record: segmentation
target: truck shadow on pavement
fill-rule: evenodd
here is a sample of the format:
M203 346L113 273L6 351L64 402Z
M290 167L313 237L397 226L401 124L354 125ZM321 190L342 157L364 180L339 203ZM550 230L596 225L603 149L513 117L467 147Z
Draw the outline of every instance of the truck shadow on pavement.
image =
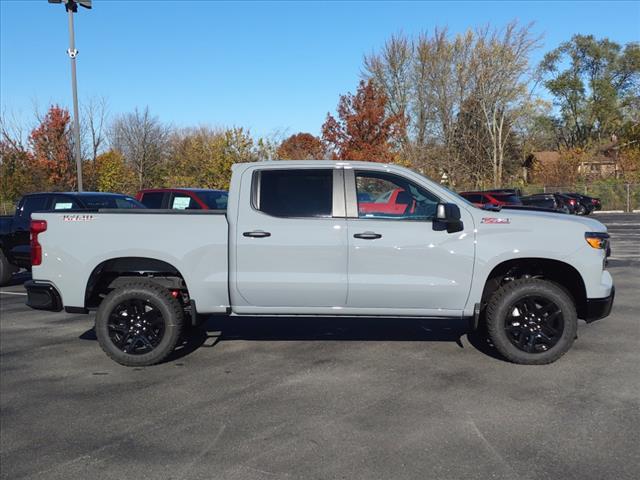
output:
M162 363L173 362L188 355L201 348L213 348L221 342L241 340L252 341L361 341L454 342L462 349L466 347L462 339L466 335L467 343L490 357L503 359L488 341L482 332L470 332L467 320L461 319L409 319L370 317L362 318L342 318L320 317L309 318L287 317L209 317L201 326L189 328L183 336L183 340L169 357ZM79 339L96 341L95 332L93 328L83 333Z
M255 341L361 341L452 342L465 349L462 339L465 335L470 345L481 352L494 358L503 359L481 332L470 332L467 319L410 319L370 317L364 318L343 318L321 317L307 318L289 317L211 317L199 327L190 329L182 343L166 361L174 361L187 355L200 348L212 348L221 342L238 340Z

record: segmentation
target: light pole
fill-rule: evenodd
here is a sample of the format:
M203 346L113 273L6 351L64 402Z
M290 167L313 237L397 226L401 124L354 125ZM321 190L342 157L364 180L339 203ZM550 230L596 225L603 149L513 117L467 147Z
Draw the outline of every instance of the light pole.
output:
M79 192L83 191L82 172L81 147L80 142L80 125L78 101L76 71L76 59L78 52L75 48L74 23L73 14L77 12L78 4L90 10L91 6L91 0L48 0L49 3L65 3L65 8L68 13L69 39L69 48L67 51L71 61L71 76L74 114L73 130L74 128L75 157L76 161L78 185L77 187Z

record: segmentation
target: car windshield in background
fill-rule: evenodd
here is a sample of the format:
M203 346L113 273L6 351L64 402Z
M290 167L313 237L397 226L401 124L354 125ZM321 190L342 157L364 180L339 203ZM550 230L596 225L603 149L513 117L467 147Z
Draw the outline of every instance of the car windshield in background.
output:
M495 193L497 194L491 194L496 200L507 203L516 204L520 204L521 202L520 198L517 195L513 194L499 194Z
M226 209L228 201L228 192L204 191L198 191L197 194L200 199L211 209Z
M82 197L82 201L88 209L101 209L105 208L118 209L144 208L144 206L134 199L129 197L121 196L123 197L115 196L110 196L92 195L88 196Z

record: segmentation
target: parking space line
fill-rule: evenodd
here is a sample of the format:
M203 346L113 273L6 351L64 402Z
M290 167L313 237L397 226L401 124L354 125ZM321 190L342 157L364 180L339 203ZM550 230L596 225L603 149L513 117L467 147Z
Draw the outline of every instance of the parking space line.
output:
M0 291L0 294L14 295L23 296L27 296L27 293L16 292L12 292Z

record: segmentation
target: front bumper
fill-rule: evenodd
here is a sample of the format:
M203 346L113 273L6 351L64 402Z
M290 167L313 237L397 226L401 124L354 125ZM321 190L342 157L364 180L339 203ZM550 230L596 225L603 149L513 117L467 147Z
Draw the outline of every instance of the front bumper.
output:
M615 296L615 286L612 286L610 295L608 297L595 299L587 299L586 312L584 320L588 323L607 317L610 314Z
M48 283L37 282L32 280L25 282L24 285L27 291L27 298L26 305L34 309L41 310L45 310L57 312L61 311L63 307L60 295L54 286Z

